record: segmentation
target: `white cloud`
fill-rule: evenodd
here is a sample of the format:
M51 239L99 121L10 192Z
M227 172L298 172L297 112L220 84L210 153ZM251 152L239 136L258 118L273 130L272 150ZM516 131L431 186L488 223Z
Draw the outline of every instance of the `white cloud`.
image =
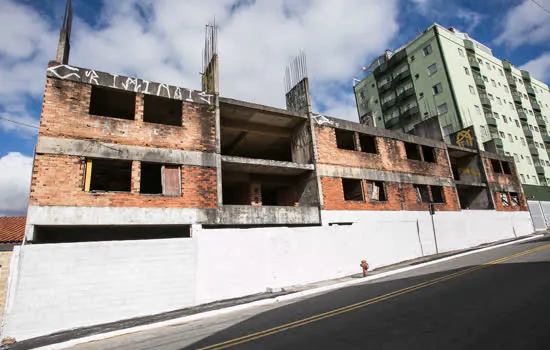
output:
M485 16L479 13L461 6L457 2L453 2L446 0L409 0L413 5L416 11L423 16L435 21L440 21L442 25L449 25L457 28L470 34L472 34Z
M546 52L546 53L526 63L519 68L529 71L531 75L539 80L546 81L550 81L550 52Z
M0 194L0 212L4 215L20 215L26 212L31 178L32 166L32 157L25 156L18 152L11 152L0 158Z
M498 44L507 44L514 48L526 44L548 44L550 37L550 22L548 19L549 14L542 9L536 3L526 0L523 3L509 10L505 17L503 33L494 40ZM538 0L538 4L550 10L550 0Z

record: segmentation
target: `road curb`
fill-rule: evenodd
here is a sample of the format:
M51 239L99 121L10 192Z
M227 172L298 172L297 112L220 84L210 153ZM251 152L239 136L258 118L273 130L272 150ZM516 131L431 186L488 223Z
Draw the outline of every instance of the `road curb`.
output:
M172 326L230 313L255 307L269 305L284 301L286 301L324 292L339 289L345 287L359 284L397 274L455 259L469 255L507 246L536 239L544 236L544 234L538 234L536 235L504 243L473 250L411 266L389 271L355 280L337 283L330 285L293 293L273 298L265 299L243 304L182 317L160 322L113 331L70 340L56 344L52 344L36 348L38 350L53 350L64 349L89 342L102 340L119 336L167 326Z

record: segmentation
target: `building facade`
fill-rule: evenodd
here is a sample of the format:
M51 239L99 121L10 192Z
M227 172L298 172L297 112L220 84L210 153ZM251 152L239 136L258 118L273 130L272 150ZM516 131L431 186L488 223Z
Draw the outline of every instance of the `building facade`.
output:
M218 57L213 45L215 28L208 27L206 57L201 91L68 65L68 37L62 30L57 59L49 63L38 139L34 159L25 240L16 257L18 263L10 269L10 282L2 335L22 340L66 330L173 311L196 305L354 274L361 260L367 258L372 269L407 260L467 248L494 241L528 235L534 231L513 157L444 143L440 141L312 113L308 79L298 64L291 65L286 94L287 109L280 109L218 96ZM312 262L323 266L312 270Z
M471 128L481 150L500 153L514 157L522 183L534 185L547 185L550 178L550 163L546 147L550 145L547 123L550 116L550 93L547 85L531 76L527 71L517 69L509 61L497 59L490 48L454 28L445 28L435 23L404 46L393 52L388 51L365 69L369 75L354 86L359 116L362 122L384 128L414 133L415 126L430 118L438 119L441 129L432 134L437 137L440 132L447 143L454 142L453 136L462 129Z

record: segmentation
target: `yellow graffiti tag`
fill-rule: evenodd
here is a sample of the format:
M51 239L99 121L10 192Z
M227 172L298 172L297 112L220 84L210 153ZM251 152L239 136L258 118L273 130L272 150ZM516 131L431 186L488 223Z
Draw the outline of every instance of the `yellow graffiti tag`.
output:
M471 134L471 130L467 129L469 130L463 130L457 133L456 138L456 144L461 147L473 147L473 138Z
M480 172L479 171L468 168L459 168L458 171L463 174L465 174L463 173L469 174L473 176L480 176Z

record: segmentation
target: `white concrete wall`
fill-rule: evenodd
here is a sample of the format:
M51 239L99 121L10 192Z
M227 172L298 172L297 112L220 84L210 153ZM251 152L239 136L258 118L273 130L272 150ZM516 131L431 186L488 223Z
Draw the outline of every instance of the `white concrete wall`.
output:
M529 212L530 212L533 223L534 229L537 231L542 231L547 229L547 215L550 214L548 210L550 207L550 203L546 202L536 201L528 201ZM547 210L543 210L544 206Z
M27 245L22 247L18 267L15 293L10 293L11 300L5 318L3 336L12 336L19 340L73 328L115 321L128 318L164 312L195 304L195 252L194 241L189 238L155 240L95 242L59 244Z

